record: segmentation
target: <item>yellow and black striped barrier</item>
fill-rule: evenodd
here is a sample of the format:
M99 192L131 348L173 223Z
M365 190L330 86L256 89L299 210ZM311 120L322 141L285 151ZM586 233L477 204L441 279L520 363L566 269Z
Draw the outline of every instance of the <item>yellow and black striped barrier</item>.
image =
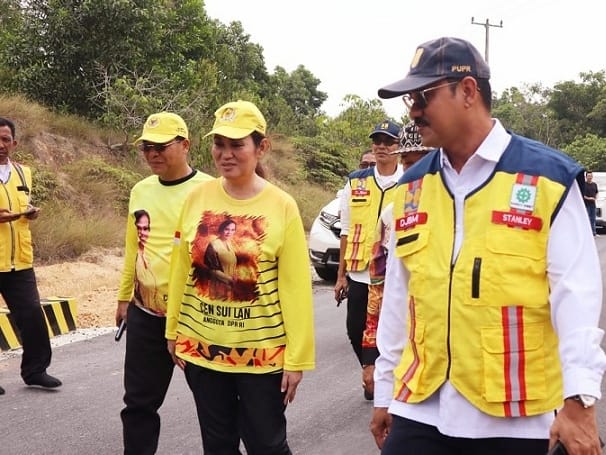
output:
M76 330L76 326L77 308L75 299L67 297L50 297L45 299L41 299L41 304L47 325L49 337L67 333ZM10 311L4 308L0 308L0 350L7 350L17 348L21 346L21 340L19 331L10 315Z

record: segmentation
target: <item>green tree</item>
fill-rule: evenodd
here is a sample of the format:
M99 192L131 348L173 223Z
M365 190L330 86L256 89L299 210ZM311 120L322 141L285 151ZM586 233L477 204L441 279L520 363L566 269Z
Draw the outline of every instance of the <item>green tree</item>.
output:
M572 142L563 149L566 153L583 165L587 170L598 171L606 171L606 138L590 133L583 136L579 136Z
M562 146L560 133L554 112L547 106L551 95L551 90L544 87L540 84L531 85L524 85L522 89L512 87L502 92L500 97L493 99L493 115L500 120L507 129L513 132L542 142L553 147L557 148Z
M18 85L22 92L46 105L94 118L105 110L99 93L122 77L140 74L147 77L151 74L165 80L165 85L174 92L176 87L189 87L198 92L201 79L206 78L208 65L205 61L213 55L215 49L213 25L205 15L203 0L187 0L176 2L168 0L27 0L22 3L23 25L10 44L14 51L5 62L18 72ZM216 78L210 80L211 87Z
M299 119L306 118L312 118L319 115L321 106L327 98L327 94L319 90L318 87L321 81L302 65L300 65L292 73L288 74L285 69L279 66L276 67L274 73L270 78L273 87L275 87L275 94L283 98Z
M14 67L2 63L7 62L11 59L15 49L12 44L18 42L22 25L22 18L19 0L3 0L0 10L0 90L9 93L13 93L17 88L17 75Z
M345 177L352 170L356 168L359 156L362 151L370 147L369 133L375 125L387 117L382 105L379 100L365 100L355 95L348 95L344 98L345 110L334 119L323 116L316 117L316 125L317 133L311 137L299 137L294 139L295 146L302 162L309 181L325 185L332 189L341 188Z
M602 137L606 136L606 110L605 106L606 100L606 76L604 70L597 72L580 73L581 82L567 81L558 83L554 87L548 106L555 114L561 134L563 143L571 143L576 137L592 133Z
M283 131L308 136L317 134L315 118L321 115L321 106L327 98L327 94L317 89L321 81L302 65L300 65L290 75L283 67L277 66L269 79L270 83L268 96L271 100L268 111L270 120L279 125Z
M235 100L239 93L253 93L265 97L269 92L269 77L264 63L263 50L260 45L250 42L250 36L244 32L242 25L239 21L235 21L226 26L215 20L212 38L216 44L213 49L213 53L210 57L217 66L218 70L216 108L227 102Z

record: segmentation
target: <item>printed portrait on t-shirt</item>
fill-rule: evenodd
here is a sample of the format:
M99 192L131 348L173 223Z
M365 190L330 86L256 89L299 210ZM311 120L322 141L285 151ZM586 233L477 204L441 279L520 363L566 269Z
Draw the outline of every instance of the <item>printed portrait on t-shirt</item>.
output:
M257 296L256 284L259 271L258 259L260 254L260 243L264 236L265 230L265 221L263 217L243 216L234 216L224 213L217 214L208 211L203 213L194 239L192 243L192 257L194 268L193 272L196 292L202 297L206 297L212 300L250 302L256 300Z
M145 249L151 232L151 218L149 212L143 209L140 209L133 212L138 241L138 245L135 268L134 299L137 304L151 311L160 315L165 315L165 303L162 296L158 291L156 279L151 264L146 255Z

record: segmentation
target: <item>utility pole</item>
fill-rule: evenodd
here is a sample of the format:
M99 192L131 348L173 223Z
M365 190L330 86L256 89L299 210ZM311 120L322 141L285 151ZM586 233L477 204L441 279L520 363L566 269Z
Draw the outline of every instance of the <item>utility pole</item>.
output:
M471 23L474 25L481 25L485 27L485 60L487 64L489 61L489 27L497 27L502 28L503 26L503 22L501 19L500 24L490 24L489 19L488 20L487 18L485 23L477 22L474 21L474 17L471 18Z

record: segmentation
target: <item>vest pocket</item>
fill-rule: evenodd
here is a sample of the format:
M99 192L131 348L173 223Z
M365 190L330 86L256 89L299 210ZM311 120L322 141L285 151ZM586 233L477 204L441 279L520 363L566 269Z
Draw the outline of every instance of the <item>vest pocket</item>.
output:
M430 235L429 230L416 228L401 235L397 234L395 250L395 255L401 259L407 270L411 273L408 285L409 289L409 295L422 295L426 292L426 288L428 281L425 274L433 263L427 254Z
M13 208L13 211L18 212L22 212L26 211L29 204L29 194L22 191L18 191L18 197L19 207Z
M405 260L424 249L429 244L429 230L415 229L403 234L396 233L397 239L396 237L395 255Z
M348 260L361 259L363 256L367 234L365 230L359 225L356 225L354 230L350 230L348 237L348 241L345 255L345 259Z
M483 388L482 393L485 400L489 402L514 402L530 400L537 400L546 398L546 380L544 342L544 330L542 324L534 323L523 324L519 323L500 327L488 327L482 328L481 333L483 368Z
M511 228L492 229L487 233L485 253L481 259L481 271L480 278L473 283L479 291L479 298L473 298L467 303L479 305L499 306L518 305L529 307L539 307L547 304L548 292L548 281L546 277L546 252L547 234L534 231Z
M409 320L408 327L408 343L404 349L400 363L394 370L394 375L412 392L416 394L422 394L425 390L422 386L421 379L425 365L424 353L425 351L425 343L424 339L425 331L425 322L421 319L417 318L413 320Z
M368 196L356 196L352 195L350 200L350 204L352 208L357 208L364 207L370 205L371 201L370 197Z
M31 234L29 229L17 229L18 242L17 257L21 263L31 263L33 260L33 250L31 238Z

